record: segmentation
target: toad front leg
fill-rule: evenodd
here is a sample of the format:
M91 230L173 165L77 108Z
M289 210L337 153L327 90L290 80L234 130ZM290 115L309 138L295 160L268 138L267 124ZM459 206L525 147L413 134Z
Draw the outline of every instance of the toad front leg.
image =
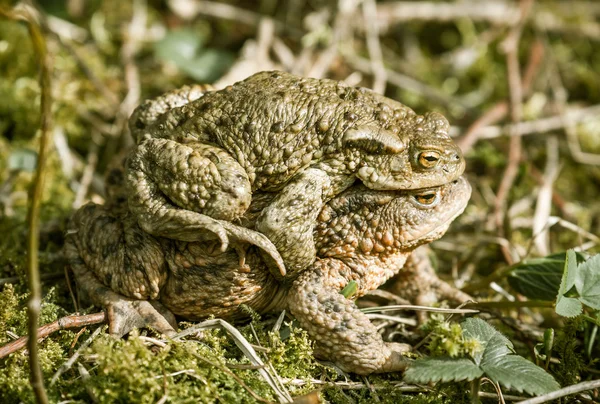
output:
M137 219L141 228L152 235L184 241L205 241L218 238L222 244L222 250L225 251L230 241L255 245L265 252L269 266L277 269L281 276L285 275L285 265L274 244L264 235L228 222L241 216L249 206L252 197L250 181L242 166L223 149L197 142L182 144L167 139L147 138L141 142L128 158L126 179L129 192L129 209Z
M277 195L263 211L257 220L256 229L267 236L273 243L281 254L287 270L286 278L291 278L310 265L316 259L316 250L313 236L313 232L317 217L326 201L323 196L328 190L330 186L330 178L324 171L312 168L304 171L296 177L282 190Z
M340 275L344 264L334 259L324 259L316 262L313 268L301 274L294 283L288 295L288 308L303 327L315 341L315 355L333 362L343 370L363 375L374 373L401 371L406 368L408 361L402 354L410 349L404 344L385 342L365 314L358 309L353 301L340 294L341 286L348 282L346 278Z

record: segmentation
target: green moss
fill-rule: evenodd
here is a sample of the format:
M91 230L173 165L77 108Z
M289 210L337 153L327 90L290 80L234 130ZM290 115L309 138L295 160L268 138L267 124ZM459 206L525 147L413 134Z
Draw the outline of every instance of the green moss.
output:
M560 360L558 364L552 365L550 369L557 380L563 386L575 384L581 381L581 373L585 364L582 353L582 346L579 338L587 323L581 318L566 319L565 326L558 331L556 336L554 352Z
M21 350L0 361L0 403L16 403L20 402L33 403L34 399L30 386L28 357L25 350ZM11 332L18 336L27 335L26 295L17 293L11 284L5 286L0 294L0 346L10 342L7 332ZM75 333L68 331L62 331L55 334L50 338L44 339L39 345L39 357L44 379L49 380L61 364L65 361L69 354L70 347L75 337ZM44 297L41 308L40 319L41 324L50 323L65 315L66 311L56 304L57 295L52 288ZM49 395L57 400L65 386L61 384L48 388Z
M430 320L422 326L422 330L429 335L429 341L428 348L431 356L438 356L449 355L450 357L469 356L473 356L478 352L482 350L482 346L478 340L473 338L468 338L463 335L462 327L457 323L451 323L445 320L442 315L432 315Z

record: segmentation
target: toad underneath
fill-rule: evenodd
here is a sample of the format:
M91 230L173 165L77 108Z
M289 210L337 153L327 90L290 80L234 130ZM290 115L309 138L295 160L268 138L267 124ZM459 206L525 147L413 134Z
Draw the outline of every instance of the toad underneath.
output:
M343 370L360 374L404 370L406 345L383 341L376 328L354 303L354 299L378 287L401 270L412 250L442 236L450 224L464 209L470 196L471 188L463 177L444 185L423 190L375 191L361 185L355 185L329 200L316 216L311 241L315 246L315 257L305 270L294 279L279 279L270 272L256 246L249 244L243 266L236 250L221 251L219 241L190 242L154 236L142 229L122 198L109 198L105 206L89 203L76 212L71 221L65 244L65 251L79 286L98 305L108 310L111 334L123 335L134 327L150 326L167 335L173 335L176 327L173 315L194 321L212 316L233 320L244 316L239 305L244 304L261 313L285 309L290 311L315 342L315 355L333 362ZM358 284L357 293L350 299L339 293L351 280ZM244 225L251 228L262 207L251 207ZM268 204L273 195L256 195L256 203ZM305 248L301 243L294 248Z

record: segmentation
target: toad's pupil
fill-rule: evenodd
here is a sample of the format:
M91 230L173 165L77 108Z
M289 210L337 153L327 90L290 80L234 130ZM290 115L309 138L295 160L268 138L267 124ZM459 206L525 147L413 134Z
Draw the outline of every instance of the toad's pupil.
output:
M416 195L415 198L419 203L426 204L431 204L435 200L436 194L426 194L422 195Z

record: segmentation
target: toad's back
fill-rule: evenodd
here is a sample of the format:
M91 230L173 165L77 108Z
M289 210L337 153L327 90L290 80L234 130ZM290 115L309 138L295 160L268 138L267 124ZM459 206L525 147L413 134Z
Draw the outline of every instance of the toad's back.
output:
M363 88L350 87L334 80L304 78L281 72L261 72L222 90L207 93L199 99L165 114L154 127L152 137L166 137L181 142L198 140L215 144L225 148L242 166L248 174L254 189L274 189L287 181L302 168L318 161L326 160L339 161L340 172L348 169L344 166L356 151L342 150L342 137L347 129L363 125L376 125L396 134L402 132L404 127L414 124L416 115L408 107Z

